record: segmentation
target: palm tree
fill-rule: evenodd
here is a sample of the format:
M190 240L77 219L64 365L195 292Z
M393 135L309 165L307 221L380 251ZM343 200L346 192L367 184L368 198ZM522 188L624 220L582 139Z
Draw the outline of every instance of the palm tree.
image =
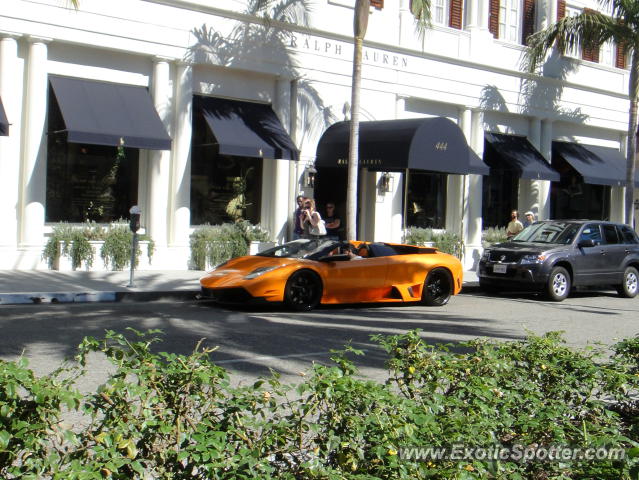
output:
M349 149L348 173L346 213L346 237L351 240L356 239L357 221L356 210L359 155L358 149L359 143L359 110L360 98L363 43L367 28L370 6L370 0L356 0L354 15L354 49L351 102L351 115ZM411 11L416 21L416 28L421 38L430 25L431 13L431 0L411 0Z
M588 49L597 49L607 41L613 41L619 46L623 47L630 56L629 96L630 100L628 131L625 203L625 222L632 226L633 218L633 200L636 152L637 148L637 111L639 88L639 3L635 0L597 0L603 10L612 12L610 16L591 10L585 10L577 16L565 17L543 30L535 33L528 38L528 45L523 58L523 67L530 72L536 72L552 49L557 47L561 54L578 46Z

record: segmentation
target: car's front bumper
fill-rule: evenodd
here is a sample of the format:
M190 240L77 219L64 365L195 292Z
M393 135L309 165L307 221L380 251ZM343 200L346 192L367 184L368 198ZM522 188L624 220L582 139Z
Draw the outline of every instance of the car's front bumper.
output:
M231 305L250 304L254 305L267 303L266 299L262 297L256 297L252 295L245 289L241 287L217 288L211 288L201 287L200 299L205 300L211 300L217 303L222 304Z
M537 290L541 289L546 285L548 278L548 273L542 264L531 264L505 263L486 261L480 261L478 269L478 277L482 285L500 287L507 289L532 289ZM506 269L501 274L497 271Z

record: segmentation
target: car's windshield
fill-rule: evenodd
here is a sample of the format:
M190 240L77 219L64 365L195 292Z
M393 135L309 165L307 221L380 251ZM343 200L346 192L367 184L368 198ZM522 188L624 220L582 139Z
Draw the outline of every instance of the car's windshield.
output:
M339 242L336 242L331 240L321 239L298 239L269 249L257 254L258 256L271 257L298 258L315 258L315 254L330 250L330 247Z
M556 221L554 222L538 222L530 225L510 240L516 242L544 243L559 244L570 244L575 238L581 225L577 223Z

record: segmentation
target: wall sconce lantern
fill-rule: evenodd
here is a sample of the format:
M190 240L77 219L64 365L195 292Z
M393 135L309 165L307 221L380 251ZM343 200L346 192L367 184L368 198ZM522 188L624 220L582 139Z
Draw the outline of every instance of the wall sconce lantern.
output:
M388 193L394 191L394 177L388 172L384 172L381 176L379 182L379 188L381 193Z
M311 165L306 167L304 175L304 186L308 188L314 188L317 171L313 165Z

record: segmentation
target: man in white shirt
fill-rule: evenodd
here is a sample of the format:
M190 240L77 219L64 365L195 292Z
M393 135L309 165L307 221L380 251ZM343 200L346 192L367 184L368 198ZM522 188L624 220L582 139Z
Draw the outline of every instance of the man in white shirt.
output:
M506 232L507 238L511 238L523 230L524 226L518 219L518 210L511 210L511 219L507 226Z

